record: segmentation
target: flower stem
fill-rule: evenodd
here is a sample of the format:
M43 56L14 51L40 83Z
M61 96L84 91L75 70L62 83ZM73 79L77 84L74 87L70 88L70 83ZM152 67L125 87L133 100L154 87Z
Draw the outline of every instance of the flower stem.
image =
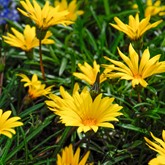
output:
M138 91L137 95L138 93L138 102L141 103L142 102L140 94L140 91Z
M138 102L138 103L142 103L141 95L142 89L142 88L143 87L139 86L137 88ZM145 111L143 106L140 107L141 112L144 112Z
M79 141L74 144L75 147L77 147L81 144L85 142L87 146L87 151L89 148L89 144L91 139L94 134L93 131L88 131L90 132L87 132L85 137L79 140Z
M42 55L42 45L41 41L43 40L39 39L39 49L40 63L40 71L41 69L43 79L46 80L44 68L43 64Z

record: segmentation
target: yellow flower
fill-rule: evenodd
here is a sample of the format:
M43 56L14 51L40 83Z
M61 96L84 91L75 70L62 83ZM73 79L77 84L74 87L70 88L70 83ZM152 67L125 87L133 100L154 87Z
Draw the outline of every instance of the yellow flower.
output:
M118 17L115 17L114 20L117 24L117 25L111 23L110 25L117 29L118 30L123 32L132 40L137 40L141 38L145 32L152 28L153 28L159 25L162 21L163 20L160 20L156 22L151 24L149 23L150 19L150 16L149 16L145 18L140 21L139 20L139 14L137 13L135 17L135 19L131 14L129 17L129 22L128 24L124 24Z
M160 139L156 137L151 133L152 138L157 142L153 142L148 139L149 138L144 137L144 138L147 143L146 143L149 147L150 148L158 153L158 156L157 157L152 159L148 164L151 165L165 165L165 130L162 131L162 136L163 140Z
M66 14L67 16L69 12L67 10L59 11L59 6L55 7L51 6L50 5L48 1L47 0L45 4L42 9L41 6L35 1L37 0L33 0L31 4L30 0L24 0L26 1L21 0L20 2L22 6L25 10L25 11L19 8L18 9L24 16L28 17L35 22L38 28L41 29L45 30L49 28L51 26L53 26L57 24L62 24L64 25L74 23L69 20L66 19Z
M35 99L41 96L45 96L51 93L51 88L52 90L53 85L46 88L46 85L41 83L42 82L38 80L38 78L36 74L33 74L31 81L26 75L22 74L18 74L18 76L22 77L21 82L27 82L24 85L24 87L28 87L28 94L31 99Z
M134 9L138 9L138 5L137 4L133 4L132 8Z
M5 42L14 47L20 48L25 51L27 52L31 50L33 48L39 46L39 41L36 36L36 32L35 27L30 27L30 25L26 25L24 30L23 33L22 33L18 31L14 28L11 28L11 29L13 33L14 34L8 33L7 32L7 36L3 36ZM54 42L53 40L49 39L48 38L53 34L49 31L48 30L45 37L42 41L42 44L53 44Z
M117 104L112 104L115 98L111 98L107 97L102 98L102 94L100 94L93 100L86 86L81 93L78 92L79 86L75 84L72 96L67 92L65 90L61 85L60 89L60 93L62 97L62 98L53 94L49 95L50 100L46 101L45 101L47 105L50 110L54 111L54 113L60 116L61 122L65 124L65 126L74 126L78 127L77 131L78 133L82 132L86 132L90 130L97 132L98 128L99 127L103 127L114 128L114 124L108 123L111 121L118 121L117 116L122 115L122 113L118 111L122 109L122 107Z
M54 6L59 6L59 9L57 10L61 11L68 10L69 12L67 16L66 14L67 20L75 21L80 14L81 16L84 12L82 10L78 10L78 7L76 3L77 3L77 0L72 0L68 5L67 0L61 0L61 3L59 0L55 0L54 4L56 5Z
M161 6L161 1L160 0L156 0L154 3L154 5L152 1L153 0L147 0L146 2L145 17L150 16L157 15L157 14L161 16L165 15L165 6Z
M12 138L12 134L16 134L16 131L12 128L16 127L24 125L23 124L22 122L18 121L19 120L22 118L18 117L10 117L9 119L10 114L11 116L11 111L9 110L3 113L3 111L4 110L0 109L0 134L2 134L10 138Z
M110 59L111 58L105 57L105 58L115 65L116 65L115 67L108 65L103 65L103 67L108 68L108 67L112 69L113 71L109 73L107 73L107 76L110 78L115 78L119 77L122 79L128 80L132 80L132 86L135 87L135 85L141 84L145 88L148 84L144 79L153 75L165 72L165 62L159 62L160 55L156 55L154 58L153 56L150 60L150 54L148 49L145 49L142 55L141 59L139 59L139 56L134 49L130 43L129 50L129 54L130 58L129 58L120 51L118 47L118 51L120 56L126 64L126 65L122 62Z
M72 144L70 144L69 147L65 147L62 151L61 156L59 153L57 156L57 165L86 165L86 163L90 153L89 150L82 158L80 162L79 158L80 160L80 148L76 148L78 149L76 151L74 155L74 152Z
M78 78L87 82L88 84L93 85L95 83L98 72L100 72L100 65L96 63L96 62L94 59L93 66L92 68L87 62L84 62L84 65L83 65L79 63L78 66L82 73L76 72L73 73L74 76ZM106 69L100 76L100 83L101 83L106 80L105 73L106 73Z

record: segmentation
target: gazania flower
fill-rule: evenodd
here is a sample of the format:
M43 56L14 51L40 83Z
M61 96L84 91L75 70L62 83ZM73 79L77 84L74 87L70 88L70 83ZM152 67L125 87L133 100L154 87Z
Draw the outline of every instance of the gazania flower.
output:
M42 9L41 7L37 2L36 0L33 0L31 4L30 0L21 0L20 2L22 6L25 10L25 11L19 8L18 9L24 16L28 17L36 23L36 24L39 29L47 30L50 26L53 26L57 24L62 24L64 25L74 23L69 20L66 20L66 16L67 16L69 12L67 10L59 11L59 6L55 7L51 6L50 5L48 1L47 0L45 4Z
M17 133L16 132L14 129L16 127L21 126L24 124L21 122L17 120L19 120L22 118L18 117L10 117L9 119L10 114L11 116L11 112L10 110L6 111L5 110L4 114L2 109L0 109L0 134L2 134L10 138L12 138L12 135Z
M148 77L152 76L152 75L161 73L165 72L165 62L159 62L160 55L156 55L154 58L153 56L150 60L150 54L148 49L145 49L142 55L141 59L139 59L139 56L134 49L130 43L129 50L129 56L131 57L128 57L121 52L118 47L118 51L120 56L126 64L120 61L113 60L107 57L104 57L108 60L113 64L115 65L115 67L111 67L108 65L104 65L102 66L106 68L108 67L112 69L112 72L106 74L110 78L115 78L119 77L122 79L128 80L132 80L132 86L135 87L135 85L141 84L144 88L145 87L149 84L144 80Z
M128 24L124 24L118 17L115 17L114 20L117 24L117 25L111 23L110 25L117 29L118 30L123 32L132 40L137 40L141 38L145 32L152 28L153 28L159 25L162 21L163 20L160 20L156 22L151 24L149 23L150 19L150 16L149 16L145 18L140 21L139 20L139 14L137 13L135 17L135 19L131 14L129 17L129 22Z
M50 86L46 88L46 85L41 83L41 81L39 81L37 75L35 74L33 75L31 81L26 75L22 74L18 74L18 76L22 77L21 82L27 82L24 85L24 87L28 87L28 95L31 99L35 99L41 96L45 96L51 93L51 90L53 86Z
M67 0L61 0L61 3L59 0L55 0L55 6L59 6L59 9L57 10L61 11L68 10L69 12L67 16L66 15L67 19L68 20L75 21L80 14L81 16L84 12L82 10L78 10L78 7L76 3L77 3L77 0L72 0L68 5Z
M47 106L50 110L54 111L54 113L60 116L61 122L65 124L65 126L75 126L79 128L77 129L78 133L82 132L86 132L90 130L97 132L98 128L99 127L103 127L114 128L113 124L109 123L111 121L118 121L117 116L122 115L121 111L120 113L119 111L123 108L117 104L113 104L114 98L104 97L103 99L102 94L100 94L94 98L96 99L93 100L91 95L86 86L80 94L78 91L79 87L76 83L75 85L72 96L67 92L66 92L62 86L60 88L60 93L62 97L62 98L53 94L49 95L50 100L46 101Z
M145 15L146 17L149 16L157 15L157 14L161 16L165 15L165 6L161 6L161 1L160 0L156 0L153 4L152 0L147 0L146 3Z
M65 147L62 151L61 156L59 153L57 156L57 165L86 165L86 163L90 153L89 150L82 158L80 162L80 148L77 148L76 152L74 153L73 147L71 143L69 146L70 147Z
M39 41L36 36L36 32L35 27L30 27L30 25L26 25L24 30L23 33L22 33L18 31L14 28L11 28L12 32L13 32L13 34L9 33L7 33L7 36L3 36L5 42L14 47L20 48L21 49L27 52L31 50L33 48L39 46ZM52 40L48 38L53 34L49 31L48 30L45 37L42 41L42 44L52 44L55 42Z
M149 147L151 149L157 152L158 154L156 158L154 158L151 160L150 161L148 164L151 165L165 165L165 130L162 131L162 136L163 140L160 139L156 137L151 133L152 138L156 141L154 142L150 141L148 138L144 137L144 138L147 143L146 143Z
M78 66L82 73L76 72L73 73L74 76L78 78L87 82L88 84L93 85L95 83L98 72L100 72L100 65L96 63L96 62L94 59L93 66L92 68L87 62L84 62L84 65L83 65L79 63ZM106 73L106 69L100 76L100 83L101 83L106 80L105 73Z

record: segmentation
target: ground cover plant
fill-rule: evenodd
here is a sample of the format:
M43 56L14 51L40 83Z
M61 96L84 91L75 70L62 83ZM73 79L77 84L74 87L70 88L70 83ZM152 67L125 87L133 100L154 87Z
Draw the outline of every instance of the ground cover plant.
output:
M50 165L54 164L61 165L83 165L87 164L106 165L165 165L165 99L164 95L165 89L165 31L165 2L158 0L127 1L99 0L42 0L8 0L4 1L0 0L0 92L0 165Z

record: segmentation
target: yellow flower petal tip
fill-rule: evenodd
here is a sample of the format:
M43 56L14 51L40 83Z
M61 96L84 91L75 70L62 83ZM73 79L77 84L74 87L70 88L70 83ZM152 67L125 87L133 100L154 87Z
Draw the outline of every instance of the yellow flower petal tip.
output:
M89 156L90 152L89 150L81 159L80 161L80 148L77 148L76 152L75 150L75 154L74 152L72 144L68 145L70 146L64 148L61 153L62 154L58 154L57 156L57 160L56 164L58 165L91 165L94 163L89 163L87 164L87 160Z
M57 10L61 11L68 10L69 13L68 14L66 17L67 19L72 21L76 21L77 17L83 14L85 12L82 10L78 10L78 7L77 0L73 0L69 3L68 4L67 0L63 0L59 1L60 0L55 0L54 3L55 7L57 7L58 5L59 9Z
M146 0L145 16L145 17L150 16L156 16L154 15L164 16L165 14L165 5L161 6L161 1L159 0L154 1L154 4L152 0Z
M0 108L0 135L2 134L10 138L12 138L13 134L14 134L17 132L13 129L16 127L21 126L24 124L21 122L17 120L19 120L22 118L18 117L10 117L11 113L11 111L10 110L3 112L2 108L1 110Z
M151 159L148 164L151 165L164 165L165 163L165 130L163 130L162 133L162 139L160 139L156 137L151 133L152 138L156 141L154 142L150 141L148 138L144 137L145 140L148 147L153 150L157 152L158 154L156 157L156 158Z

